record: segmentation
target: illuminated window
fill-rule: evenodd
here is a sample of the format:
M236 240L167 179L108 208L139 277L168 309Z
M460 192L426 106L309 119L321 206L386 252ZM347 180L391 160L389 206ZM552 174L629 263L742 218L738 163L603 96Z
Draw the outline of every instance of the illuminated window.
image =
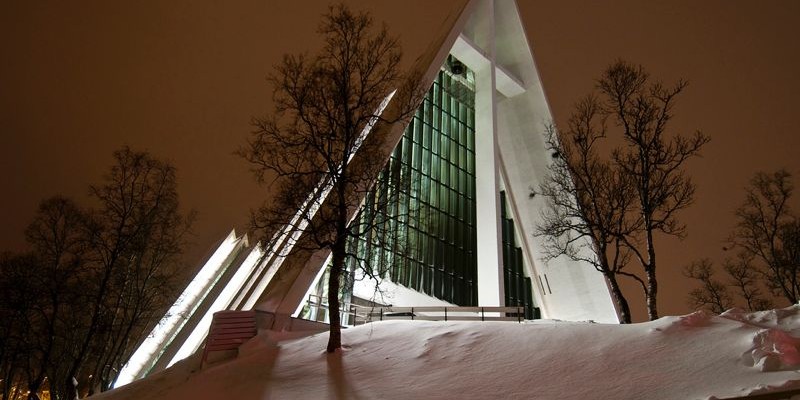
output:
M516 245L514 222L510 217L507 208L505 191L501 191L501 203L502 245L504 273L505 303L506 306L526 306L526 319L540 318L538 308L535 307L533 302L531 278L524 275L524 262L521 248Z
M392 233L379 237L372 231L349 244L349 250L370 261L372 269L384 278L390 276L394 282L458 305L477 305L477 273L475 225L474 82L472 72L465 68L457 76L444 67L439 73L381 174L375 188L367 196L359 218L371 218L386 225L376 231ZM378 207L384 215L375 215L375 205L391 190L398 190L395 202L387 207ZM351 258L351 269L356 261Z

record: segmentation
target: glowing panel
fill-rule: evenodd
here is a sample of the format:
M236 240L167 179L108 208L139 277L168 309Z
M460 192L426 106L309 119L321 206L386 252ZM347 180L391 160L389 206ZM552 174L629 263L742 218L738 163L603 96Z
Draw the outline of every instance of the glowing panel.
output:
M226 309L245 282L246 278L252 273L263 254L259 246L256 246L245 259L231 278L225 285L224 289L214 301L211 306L175 355L168 365L168 367L194 353L198 348L207 335L213 317L213 313L219 311Z
M253 294L241 308L246 310L252 308L286 257L291 251L296 241L308 224L308 220L313 217L334 186L329 180L323 179L312 193L308 197L290 222L280 231L273 236L273 242L267 254L274 254L273 258L265 276L259 283ZM375 113L370 119L360 134L359 140L347 161L349 163L367 136L371 131L397 91L394 90L382 100ZM300 300L300 307L304 303ZM279 252L277 249L283 245ZM287 241L287 237L292 239ZM300 221L304 216L304 220Z
M233 250L238 240L232 231L170 309L167 314L151 332L121 371L114 387L122 386L141 376L144 369L157 358L191 315L219 274L223 262ZM289 224L283 229L275 234L270 253L276 256L258 287L262 292L294 245L294 242L307 225L307 221L299 221L304 215L308 218L312 218L332 188L330 181L323 180L311 194ZM214 311L218 311L227 306L242 286L249 275L256 267L263 253L259 248L258 257L254 256L255 250L246 258L247 268L242 265L198 325L201 329L195 329L170 362L170 365L192 353L206 335L211 316ZM361 133L359 143L348 161L350 161L397 91L393 91L382 102ZM242 309L251 309L256 299L249 299ZM260 291L256 290L253 297L257 298ZM274 251L283 245L279 253ZM233 280L238 280L237 284L233 284Z
M235 231L230 233L170 308L166 315L153 329L145 340L136 350L120 372L113 387L120 387L140 377L146 368L150 367L176 333L189 317L201 298L207 293L208 287L216 278L225 260L234 249L239 240L235 235Z

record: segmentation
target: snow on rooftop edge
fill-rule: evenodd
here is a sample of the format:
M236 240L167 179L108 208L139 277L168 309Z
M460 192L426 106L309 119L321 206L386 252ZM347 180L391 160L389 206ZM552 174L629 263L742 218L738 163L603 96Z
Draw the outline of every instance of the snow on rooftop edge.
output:
M287 334L265 331L242 347L238 358L197 372L198 356L187 359L167 370L121 388L94 397L105 400L142 399L208 399L227 398L250 399L405 399L414 398L447 399L531 398L544 399L714 399L800 388L800 305L782 309L753 313L731 310L718 317L699 312L640 324L622 325L545 321L524 323L391 321L368 324L343 331L344 351L329 356L324 351L328 333L292 340Z

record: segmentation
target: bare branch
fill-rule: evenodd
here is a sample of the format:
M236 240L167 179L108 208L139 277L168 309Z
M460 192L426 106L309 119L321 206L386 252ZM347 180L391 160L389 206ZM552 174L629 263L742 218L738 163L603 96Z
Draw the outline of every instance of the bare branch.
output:
M248 161L257 181L270 184L272 198L251 213L251 226L267 245L267 254L278 252L288 255L303 251L331 250L332 258L328 280L328 303L331 310L339 309L339 287L349 284L354 267L361 268L367 276L385 276L387 262L359 256L348 248L362 240L380 246L395 245L397 239L387 232L397 232L395 221L388 221L386 215L396 218L409 218L402 212L386 213L376 212L390 206L405 189L401 180L381 175L389 157L384 136L392 125L405 122L412 116L417 103L427 88L420 88L415 74L402 75L399 68L402 55L398 40L390 35L385 27L376 28L369 14L354 12L344 5L331 6L317 30L326 39L323 49L316 55L287 55L270 76L275 106L274 112L270 117L254 119L251 139L237 153ZM328 352L341 347L339 315L332 311ZM393 189L380 197L368 194L378 178ZM286 243L276 247L277 238ZM356 216L362 204L366 207Z

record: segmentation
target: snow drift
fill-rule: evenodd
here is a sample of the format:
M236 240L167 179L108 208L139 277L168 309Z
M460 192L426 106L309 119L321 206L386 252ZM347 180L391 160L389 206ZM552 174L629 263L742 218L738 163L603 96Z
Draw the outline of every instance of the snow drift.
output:
M718 317L699 312L679 317L667 317L648 323L620 325L566 322L545 320L526 323L390 321L364 325L343 331L344 351L330 355L324 353L327 333L292 340L291 334L265 331L241 347L239 358L199 370L197 354L167 370L95 398L106 400L139 399L421 399L496 399L719 399L800 388L800 334L800 305L783 309L754 313L731 310Z

